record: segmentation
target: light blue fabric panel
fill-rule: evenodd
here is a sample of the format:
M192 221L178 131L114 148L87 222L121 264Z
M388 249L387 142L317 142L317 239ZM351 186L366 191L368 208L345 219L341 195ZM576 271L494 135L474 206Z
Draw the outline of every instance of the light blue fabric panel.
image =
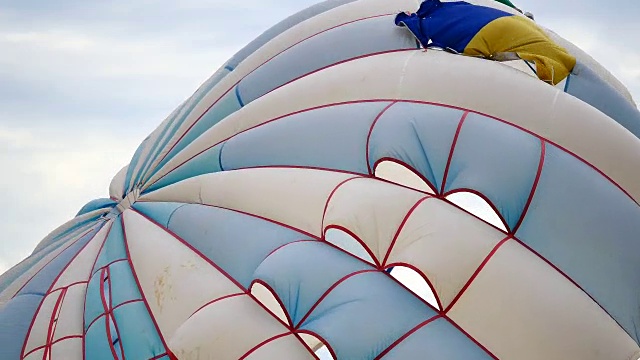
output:
M99 198L91 201L82 207L76 215L78 216L97 210L116 206L118 204L111 199L107 198Z
M360 274L348 279L335 288L317 307L301 328L312 331L320 335L331 345L338 359L363 360L371 360L395 341L416 326L437 314L417 297L382 272Z
M256 279L261 279L271 286L282 301L294 324L299 323L321 296L326 291L343 277L362 270L373 270L371 266L351 256L320 241L294 243L283 247L267 257L257 269L254 275Z
M190 204L176 210L169 222L168 228L216 264L247 289L253 279L253 272L263 259L273 250L282 245L290 242L309 238L308 236L285 227L258 218L228 210L200 205ZM154 208L162 206L162 203L149 203L141 212L155 220ZM242 257L242 261L237 260Z
M222 171L220 163L220 152L225 143L216 145L212 148L205 151L172 171L155 183L147 188L143 193L147 193L192 177L204 174Z
M238 110L242 107L241 101L237 96L234 88L225 95L203 115L187 133L166 156L163 161L162 160L155 170L162 168L167 162L199 136L224 118Z
M452 360L456 359L465 360L490 360L492 357L465 335L452 325L447 320L440 318L426 325L415 332L398 344L382 358L386 360L400 360L413 359L419 356L420 358L432 360Z
M636 136L640 138L640 113L637 108L611 86L602 79L592 70L584 64L578 62L574 68L569 78L565 91L570 94L591 105L607 115L626 128Z
M84 316L84 329L87 330L87 328L98 316L103 315L105 311L101 298L101 291L100 289L102 285L100 281L100 272L96 272L91 278L89 282L87 287L85 307Z
M290 16L272 27L259 36L243 48L230 59L224 66L234 70L242 61L258 49L277 36L294 26L310 18L339 6L355 1L356 0L328 0L309 7L295 14Z
M21 351L35 313L43 298L41 295L22 295L12 299L0 308L0 359L20 359Z
M366 151L366 143L368 134L375 117L390 103L384 102L350 104L327 107L296 114L261 126L240 134L228 140L222 151L222 167L227 170L258 166L281 165L315 167L349 171L367 174Z
M18 294L43 294L47 292L60 273L67 265L80 251L94 236L97 230L94 230L84 236L75 243L63 251L48 264L39 271L24 287Z
M127 258L126 251L124 245L124 235L120 218L118 218L114 220L113 219L111 227L96 261L93 271L95 271L109 264L114 261Z
M276 88L294 79L322 68L350 59L365 55L393 50L416 48L415 40L406 34L406 30L393 26L389 26L393 21L395 15L389 15L354 22L328 30L305 40L297 44L270 60L243 79L238 86L242 98L246 104Z
M189 204L182 203L166 202L136 202L133 206L134 210L136 210L150 217L162 226L167 227L169 223L171 218L177 209L184 206L188 206Z
M114 360L109 344L110 341L107 336L106 329L106 317L103 316L94 323L91 326L85 336L85 356L87 360Z
M516 236L554 264L575 281L603 307L636 341L640 340L638 331L640 325L640 255L638 237L640 233L640 207L619 189L595 170L555 146L547 145L545 162L537 190L523 223Z
M118 262L109 266L111 285L111 290L112 304L114 307L127 301L132 300L141 299L141 295L128 262Z
M446 183L445 192L458 189L471 189L476 190L485 195L497 208L511 229L515 228L530 195L540 162L541 148L541 141L537 138L512 126L484 116L470 113L467 117L460 131L452 159Z
M386 157L400 160L421 174L433 184L439 192L455 133L464 112L460 110L435 105L408 103L396 103L385 112L374 126L369 146L369 163L372 169L376 161Z
M144 303L138 302L125 305L114 310L113 314L118 328L125 354L125 358L130 359L149 359L166 352L161 339L155 326Z

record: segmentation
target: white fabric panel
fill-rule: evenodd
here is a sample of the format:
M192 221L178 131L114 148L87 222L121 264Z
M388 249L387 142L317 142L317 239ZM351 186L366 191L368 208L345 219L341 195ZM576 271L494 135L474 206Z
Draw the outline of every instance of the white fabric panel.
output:
M374 171L375 177L418 190L427 193L434 194L434 190L422 179L417 175L406 167L393 161L381 161L376 167Z
M43 358L44 353L44 349L40 349L40 350L35 351L24 358L24 360L42 360Z
M318 170L290 168L252 168L208 174L188 179L178 183L141 196L142 201L167 201L208 204L246 212L289 225L320 237L322 233L322 219L327 199L334 188L341 182L355 176L348 174Z
M583 292L550 266L514 240L510 240L501 247L448 314L451 318L500 359L537 360L564 360L569 359L592 360L627 360L638 354L639 348L620 326Z
M128 165L124 167L115 175L110 184L109 191L109 196L116 199L120 200L122 197L124 189L124 184L126 180L126 175L129 167Z
M420 204L407 221L399 235L396 243L391 253L388 263L406 263L414 266L422 271L432 284L444 308L448 306L490 252L506 235L469 214L445 202L435 198L430 198ZM481 311L479 307L475 309Z
M214 303L202 309L192 316L177 330L172 338L168 341L168 345L172 352L181 360L236 360L255 346L265 340L289 330L251 298L246 295L228 298Z
M304 347L298 338L293 335L290 335L271 341L257 349L244 359L251 360L270 360L277 359L298 360L307 359L311 360L315 358L306 347Z
M52 314L58 299L63 291L56 291L46 296L37 314L34 322L28 334L28 338L24 353L26 354L34 349L45 345L47 341L47 337Z
M267 308L283 322L291 325L286 315L285 311L273 294L267 287L260 283L255 283L251 288L251 294L261 303Z
M298 24L276 37L242 61L237 67L217 84L198 104L184 122L176 134L166 147L162 154L166 154L182 135L196 120L200 115L239 81L266 61L295 44L313 35L336 26L368 17L387 14L394 14L409 9L417 9L421 1L415 0L369 0L365 1L357 1L343 5L318 15ZM151 183L196 153L185 149L150 179L149 183ZM153 166L159 163L163 156L160 156ZM206 141L207 145L215 143Z
M254 101L211 128L189 147L189 153L195 153L240 131L282 115L324 104L367 99L399 99L434 102L468 108L503 119L529 130L563 146L588 161L616 181L638 201L640 201L640 182L636 181L635 169L640 168L640 140L616 122L591 106L536 79L495 62L450 54L440 51L410 51L378 55L344 63L300 79ZM384 72L370 72L372 68L385 68ZM423 85L432 83L441 85L433 89ZM518 81L518 91L513 91L513 82ZM449 71L452 67L456 68L455 72Z
M83 316L84 312L85 296L87 285L83 284L79 284L68 288L62 303L54 335L54 341L63 337L83 334Z
M82 360L83 356L82 339L78 338L72 338L57 343L52 346L51 351L51 360L57 360L61 359L68 360Z
M132 263L143 291L160 329L166 338L170 337L180 325L200 307L210 301L231 294L243 292L239 287L199 256L164 230L146 219L141 215L130 210L124 213L125 232Z
M404 218L412 207L426 195L423 193L371 178L360 178L345 183L334 193L328 205L323 226L337 225L348 229L359 237L373 253L380 263L382 262L393 239Z
M77 282L88 281L91 274L91 271L105 239L111 227L108 223L100 229L96 234L82 250L72 261L64 271L55 283L52 289L56 289L64 287Z

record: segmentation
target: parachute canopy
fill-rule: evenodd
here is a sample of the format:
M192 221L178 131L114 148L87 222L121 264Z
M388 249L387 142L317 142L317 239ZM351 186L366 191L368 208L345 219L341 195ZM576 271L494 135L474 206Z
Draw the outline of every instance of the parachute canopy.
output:
M638 112L605 70L560 38L553 39L578 59L573 73L554 87L542 82L525 61L496 62L419 47L409 32L394 25L395 13L416 8L415 0L327 1L290 17L241 50L159 125L111 182L109 199L90 201L74 219L54 231L37 246L32 255L0 277L0 359L8 359L382 359L537 359L625 360L639 358L640 256L640 206ZM488 211L478 212L462 195L478 200ZM501 4L488 0L473 3L505 9Z

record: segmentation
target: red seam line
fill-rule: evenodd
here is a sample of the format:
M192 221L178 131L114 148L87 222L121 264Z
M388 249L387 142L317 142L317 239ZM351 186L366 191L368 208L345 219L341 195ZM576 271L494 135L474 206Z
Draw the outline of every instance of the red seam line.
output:
M443 317L445 319L452 325L484 351L495 360L499 360L499 358L492 353L489 349L482 344L470 334L465 330L461 327L454 321L445 314Z
M100 295L103 308L105 312L106 318L105 324L106 334L106 338L108 339L109 345L110 350L114 359L119 359L117 353L113 344L113 340L110 327L110 321L113 321L110 316L110 310L108 306L104 289L105 275L108 269L102 269L100 273L100 278L99 282L100 286Z
M261 342L253 347L238 359L242 360L246 358L252 353L261 347L273 341L286 336L293 334L290 332L286 332L271 337Z
M394 348L403 341L407 338L414 333L427 325L432 322L441 318L442 318L442 314L438 314L417 325L399 338L390 345L378 355L373 360L379 360L387 354Z
M387 261L394 247L401 232L406 224L408 220L417 208L425 201L434 197L430 196L426 196L417 201L409 210L403 219L398 228L389 246L382 262L381 268L384 268Z
M365 174L352 171L322 167L313 166L295 165L258 165L254 166L250 166L236 169L228 169L224 171L244 170L255 169L274 169L272 168L281 169L302 169L323 171L327 171L335 173L339 173L357 176L357 177L368 178L369 176Z
M170 356L166 351L165 353L158 355L155 356L149 359L150 360L155 360L160 359L166 356L167 356L171 357Z
M445 169L441 187L440 194L444 194L446 186L446 183L449 171L457 141L462 127L470 111L465 111L460 120L458 125L452 142L451 147L449 154L447 163Z
M408 164L400 160L389 157L384 157L379 159L375 162L373 170L375 174L375 169L383 162L392 162L400 165L420 178L430 189L432 193L422 191L405 185L399 184L389 180L381 178L376 177L376 179L399 186L416 191L431 195L436 195L438 191L436 190L436 186L430 182L427 178L412 167Z
M133 277L139 290L142 300L156 329L158 335L165 349L165 350L169 350L168 346L160 329L154 315L146 298L135 269L132 260L129 248L126 229L124 219L124 213L120 218L123 234L125 251Z
M292 329L293 325L293 322L287 309L275 290L269 284L264 281L260 279L255 279L249 287L249 293L255 284L259 284L265 287L272 295L281 308L287 320L288 324L288 328Z
M505 229L498 229L504 233L509 233L510 228L506 221L498 209L492 201L486 196L482 193L474 189L466 188L459 188L446 193L442 195L445 198L449 196L457 193L461 193L465 192L473 194L479 197L486 202L493 211L498 217ZM482 219L478 216L474 214L469 211L464 210L475 217L484 221L488 223L487 221ZM448 201L453 204L449 199ZM497 227L492 224L492 226Z
M369 175L373 175L373 172L369 162L370 153L369 151L371 136L374 128L377 123L384 113L395 104L397 103L397 101L393 101L384 108L381 111L375 118L370 127L367 135L366 144L366 150L365 148L366 154L366 162Z
M369 247L359 236L349 229L343 226L333 224L326 227L324 231L324 242L327 244L337 248L344 252L348 253L362 260L373 267L380 268L381 264L373 252ZM331 229L339 230L343 232L350 236L355 241L359 244L372 259L373 263L356 255L351 253L345 249L340 248L339 246L330 242L326 238L326 232Z
M386 266L385 270L390 268L397 267L405 267L414 271L423 278L433 294L438 306L438 311L441 312L443 308L439 295L436 290L432 283L426 275L419 269L413 265L407 263L399 262L397 263L393 263Z
M325 228L324 224L327 211L331 200L340 187L341 187L348 182L352 181L352 180L361 178L363 178L359 176L357 177L352 177L342 181L335 186L329 194L326 200L324 208L322 217L321 224L320 234L323 234Z
M100 255L102 252L113 227L113 221L110 221L109 227L106 231L104 239L103 239L92 265L91 270L87 279L87 289L85 289L82 317L83 334L82 339L82 359L86 360L86 340L84 335L85 333L84 329L86 318L86 309L88 289L88 284L94 274L93 271L96 265Z
M129 300L117 305L111 309L111 313L112 313L116 310L125 305L131 304L132 303L141 302L144 300L140 299L135 299L133 300ZM87 327L85 332L84 333L86 334L92 325L98 320L104 316L108 314L102 313L92 320Z
M24 354L26 346L36 319L41 309L45 299L45 296L43 296L32 318L31 323L26 334L23 344L20 357L24 359ZM95 237L95 235L100 231L97 231L92 237L71 259L63 268L58 274L47 291L47 294L55 284L70 265L70 264L74 262L77 257ZM92 230L89 230L87 233L81 236L59 254L56 257L66 250L71 246L81 239Z
M217 302L220 301L230 298L245 295L247 293L243 292L241 293L236 293L223 296L212 300L204 304L192 313L189 317L190 318L200 311L204 309L204 308Z
M319 236L310 233L306 231L278 221L244 211L225 207L221 206L206 204L197 204L200 205L221 209L238 213L260 219L295 231L307 236L313 239L322 240ZM167 229L164 231L167 231L177 237L171 230ZM153 219L147 217L151 221L157 224ZM140 213L141 215L145 216L144 214ZM161 228L165 229L164 227ZM243 287L240 288L244 289Z
M529 196L518 221L511 232L512 234L516 233L522 224L532 201L536 192L537 188L541 175L543 167L544 167L546 151L546 145L544 140L541 140L541 152L539 164L534 182Z
M128 260L126 259L120 259L112 261L110 263L106 264L99 268L95 269L94 270L91 275L92 276L96 274L99 271L105 268L109 267L114 264L121 262L125 262ZM94 265L95 267L95 264Z
M52 347L58 343L64 341L74 339L81 339L83 335L69 335L56 340L50 343L51 347ZM44 349L48 346L47 345L43 345L33 349L24 355L25 358L37 351L40 350Z
M36 276L48 265L53 261L61 254L66 250L72 246L81 239L93 230L87 230L80 236L78 236L76 240L74 240L67 246L54 256L26 281L15 293L12 297L12 299L16 297L31 280Z
M55 330L57 327L57 321L59 317L59 312L61 309L61 305L63 301L66 294L67 288L61 290L61 292L57 299L51 314L47 334L45 348L43 355L43 360L50 359L51 357L51 343L55 335Z
M444 314L448 313L462 296L476 278L478 275L500 248L504 244L510 240L514 237L510 235L503 239L497 244L496 244L492 250L485 258L478 268L475 271L466 283L447 307L444 311Z
M50 293L58 291L65 289L67 289L74 286L88 284L88 281L80 281L76 282L63 286L53 289L48 293Z
M248 76L267 63L276 57L295 46L315 36L325 32L351 23L376 17L387 16L393 14L384 14L380 15L372 16L354 20L341 24L335 26L324 30L314 34L293 44L281 51L276 54L259 65L254 69L250 71L244 76L232 85L209 106L185 131L171 147L163 156L158 163L158 164L162 162L166 157L175 147L186 135L201 119L204 115L228 93L239 84L243 80ZM179 126L182 124L178 124L178 128Z
M361 270L347 275L343 277L329 287L322 295L312 306L305 315L298 323L295 327L295 329L298 329L315 309L331 292L333 290L339 285L350 278L360 274L372 272L380 272L376 269L368 269L366 270Z
M334 360L338 359L334 350L326 340L321 336L315 332L308 330L304 329L300 329L296 331L295 335L299 337L299 334L306 334L314 337L318 340L319 340L322 345L325 346L332 356ZM300 341L302 341L306 347L316 359L319 359L313 350L306 343L300 337Z
M575 286L579 289L587 296L605 312L612 319L617 323L621 330L627 332L617 319L616 319L591 295L581 286L577 282L564 272L557 266L535 250L521 240L516 237L513 237L514 240L550 266Z
M110 270L110 268L106 268L107 274L109 278L108 280L109 292L109 315L114 325L115 330L122 356L123 360L126 358L121 335L120 334L119 328L113 312L113 301L112 280L112 276Z

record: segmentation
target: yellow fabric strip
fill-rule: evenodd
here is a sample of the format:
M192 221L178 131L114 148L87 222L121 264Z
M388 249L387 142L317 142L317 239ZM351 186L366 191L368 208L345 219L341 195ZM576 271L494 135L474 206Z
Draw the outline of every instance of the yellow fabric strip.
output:
M508 16L494 20L481 29L467 45L464 51L464 55L488 57L497 52L515 52L523 59L535 62L538 78L554 85L560 82L569 75L576 63L576 59L547 36L542 29L529 19L518 16Z

